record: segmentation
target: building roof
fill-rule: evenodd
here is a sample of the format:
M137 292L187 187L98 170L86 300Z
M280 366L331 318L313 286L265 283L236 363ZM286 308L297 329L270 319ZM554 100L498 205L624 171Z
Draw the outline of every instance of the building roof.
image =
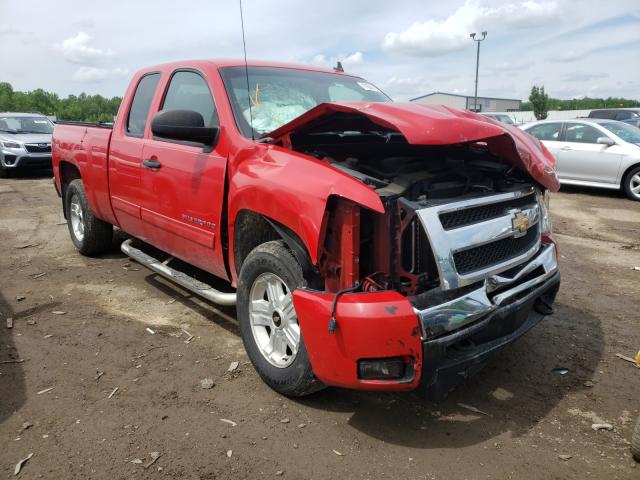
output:
M413 101L439 94L444 95L463 98L474 98L474 96L456 94L452 93L442 92L437 91L424 95L420 96L410 99L410 101ZM502 98L494 97L478 96L478 99L501 100L513 101L522 102L522 99L516 99Z

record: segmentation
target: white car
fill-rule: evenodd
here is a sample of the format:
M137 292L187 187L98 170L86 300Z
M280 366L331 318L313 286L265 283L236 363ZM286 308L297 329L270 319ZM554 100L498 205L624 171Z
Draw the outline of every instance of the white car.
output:
M537 138L547 147L557 160L557 172L560 183L563 184L618 189L622 188L630 199L640 201L640 128L617 121L601 119L575 119L571 120L542 120L519 127Z

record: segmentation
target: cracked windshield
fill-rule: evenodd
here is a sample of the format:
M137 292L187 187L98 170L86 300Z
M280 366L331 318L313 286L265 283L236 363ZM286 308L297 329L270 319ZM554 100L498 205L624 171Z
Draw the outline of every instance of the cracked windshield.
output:
M355 101L386 102L392 101L375 86L360 78L345 75L285 68L252 67L248 68L249 90L247 90L247 77L244 67L230 67L221 69L225 86L229 95L236 122L239 128L246 137L252 137L250 124L257 136L273 131L321 103L328 102Z

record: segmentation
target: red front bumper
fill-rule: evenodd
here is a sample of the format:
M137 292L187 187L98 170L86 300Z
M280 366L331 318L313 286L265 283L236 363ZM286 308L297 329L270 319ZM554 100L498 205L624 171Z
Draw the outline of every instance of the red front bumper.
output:
M333 334L328 329L334 295L297 289L293 294L295 309L313 370L318 379L327 385L358 389L403 391L416 389L421 377L423 353L419 320L410 302L400 294L392 291L344 294L339 299L336 310L337 328ZM407 375L400 380L363 380L358 377L358 360L402 357L405 361Z

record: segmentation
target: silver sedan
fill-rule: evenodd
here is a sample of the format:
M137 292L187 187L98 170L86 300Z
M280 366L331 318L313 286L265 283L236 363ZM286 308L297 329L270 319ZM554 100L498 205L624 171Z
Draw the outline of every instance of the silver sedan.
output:
M616 189L623 189L629 199L640 201L640 128L616 121L599 119L575 119L571 120L543 120L527 124L519 127L540 140L547 147L557 160L557 174L561 184L576 185Z

